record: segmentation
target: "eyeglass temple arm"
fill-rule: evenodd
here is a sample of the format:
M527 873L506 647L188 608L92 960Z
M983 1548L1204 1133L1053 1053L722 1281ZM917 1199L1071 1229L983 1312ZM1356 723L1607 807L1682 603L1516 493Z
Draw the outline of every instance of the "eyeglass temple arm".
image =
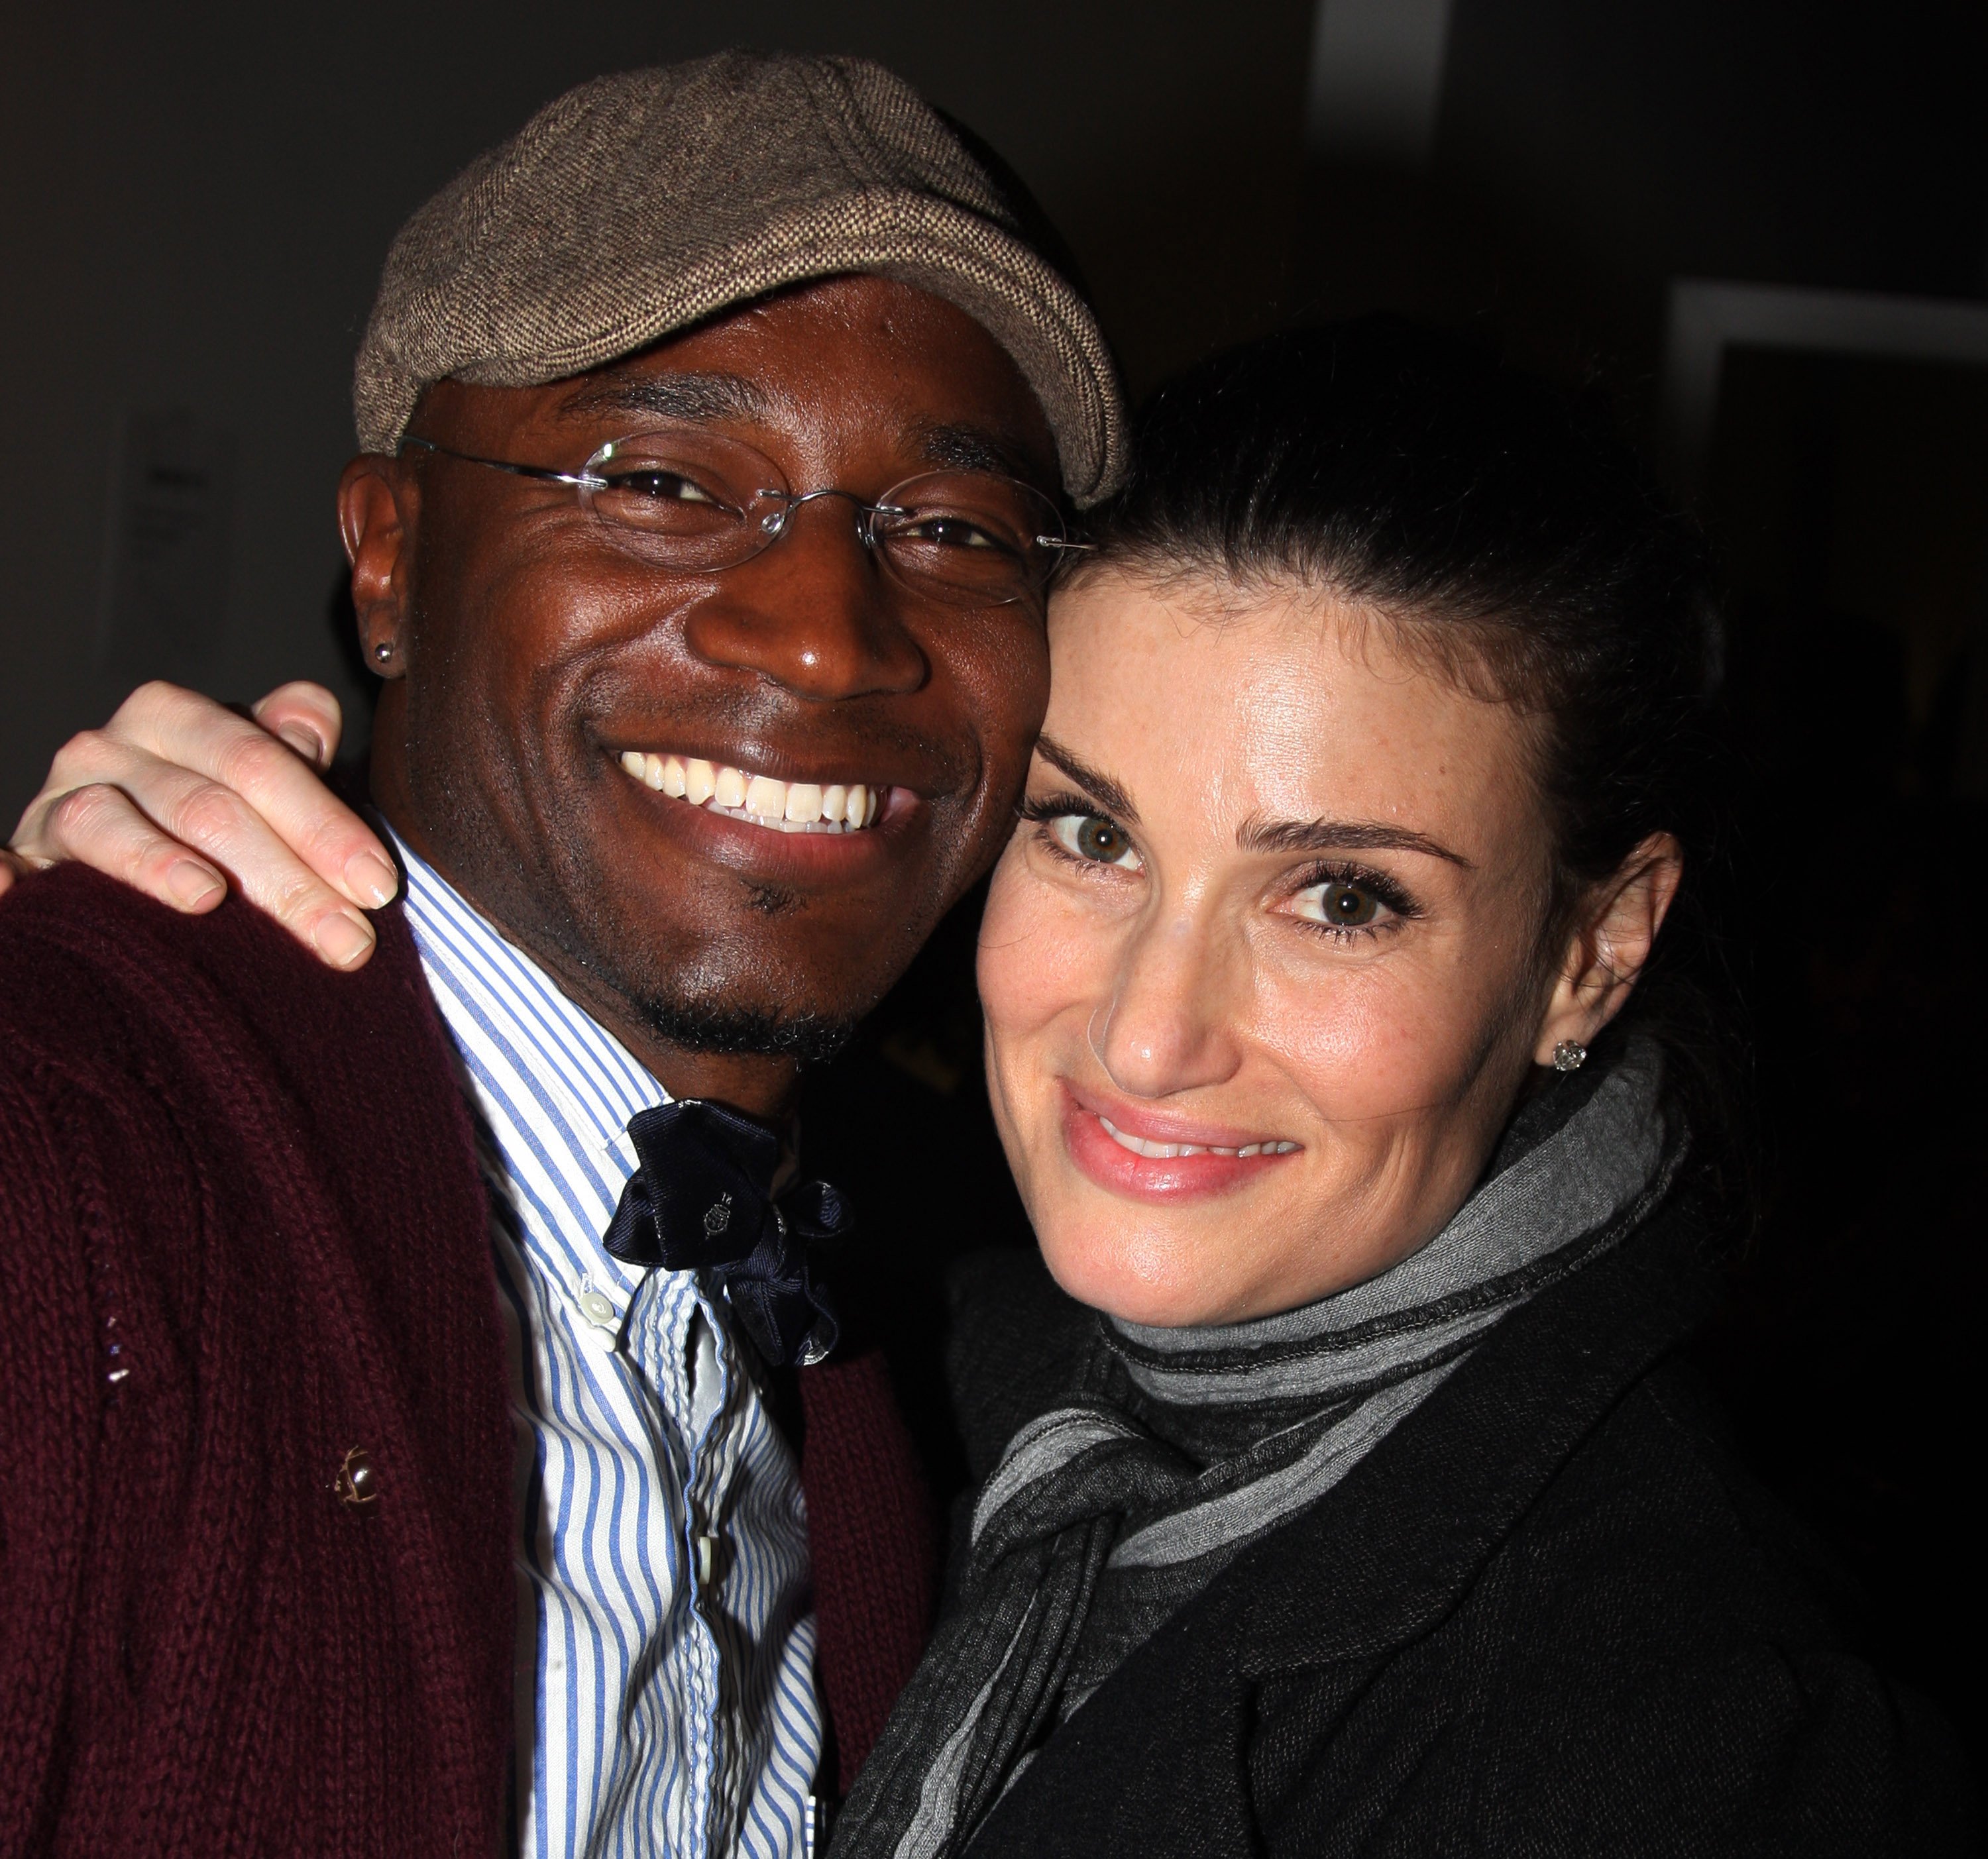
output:
M467 454L428 439L411 436L402 438L399 448L404 451L409 447L418 447L438 454L527 478L579 488L598 487L603 481L592 475L566 473L552 469Z

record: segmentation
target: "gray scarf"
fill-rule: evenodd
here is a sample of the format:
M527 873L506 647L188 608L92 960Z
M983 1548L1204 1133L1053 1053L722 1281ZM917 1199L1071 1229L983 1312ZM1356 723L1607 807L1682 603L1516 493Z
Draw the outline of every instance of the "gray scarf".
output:
M888 1723L837 1827L836 1859L950 1859L1052 1730L1240 1550L1324 1494L1453 1371L1485 1331L1526 1300L1606 1249L1644 1218L1669 1185L1681 1145L1666 1142L1656 1049L1639 1041L1610 1070L1555 1080L1514 1121L1485 1180L1435 1239L1376 1278L1303 1308L1236 1326L1170 1330L1104 1321L1077 1398L1019 1431L976 1499L960 1596Z

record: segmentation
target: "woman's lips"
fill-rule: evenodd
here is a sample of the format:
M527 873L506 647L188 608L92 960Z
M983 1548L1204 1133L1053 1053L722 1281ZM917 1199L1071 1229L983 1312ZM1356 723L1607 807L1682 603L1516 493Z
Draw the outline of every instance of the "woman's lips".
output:
M1288 1160L1301 1146L1289 1140L1190 1122L1100 1099L1064 1083L1063 1129L1066 1148L1077 1168L1094 1183L1114 1193L1143 1200L1172 1202L1230 1191Z

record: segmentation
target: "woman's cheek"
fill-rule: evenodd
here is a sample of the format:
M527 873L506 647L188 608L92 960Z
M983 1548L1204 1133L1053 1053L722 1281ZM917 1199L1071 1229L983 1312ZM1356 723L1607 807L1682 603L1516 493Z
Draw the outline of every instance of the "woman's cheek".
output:
M1083 898L1034 869L1037 857L1018 839L1002 857L992 881L978 944L978 985L991 1041L1005 1049L1043 1033L1052 1022L1090 1003L1110 965L1104 927Z
M1025 1204L1033 1214L1039 1161L1049 1124L1043 1115L1043 1028L1054 1016L1057 989L1047 982L1047 968L1037 958L1049 936L1043 889L1029 872L1018 835L996 867L983 914L977 951L977 982L985 1022L986 1071L991 1107L999 1137Z
M980 928L977 950L977 985L991 1043L1012 1042L1036 1016L1032 1009L1040 978L1030 953L1040 938L1042 914L1036 890L1026 870L1026 857L1017 837L1002 855L992 877Z
M1480 1005L1466 978L1436 965L1382 960L1302 976L1280 976L1259 1022L1283 1049L1286 1063L1321 1120L1351 1130L1364 1126L1378 1131L1387 1120L1429 1110L1450 1101L1467 1085Z
M997 1127L1031 1215L1047 1215L1037 1204L1043 1184L1056 1177L1062 1156L1062 1077L1080 1070L1087 1027L1109 993L1113 965L1110 925L1080 891L1039 868L1043 855L1017 840L996 868L983 917L978 950L978 982L985 1021L988 1080Z

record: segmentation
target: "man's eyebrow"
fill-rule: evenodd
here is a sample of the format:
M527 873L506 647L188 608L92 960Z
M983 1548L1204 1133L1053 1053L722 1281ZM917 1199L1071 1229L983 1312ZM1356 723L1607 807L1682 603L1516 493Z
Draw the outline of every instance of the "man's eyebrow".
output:
M1124 824L1137 824L1139 815L1124 788L1111 778L1091 766L1045 734L1038 737L1036 751Z
M1237 833L1238 847L1246 852L1280 853L1347 850L1398 850L1418 853L1445 860L1466 870L1474 869L1470 860L1420 832L1378 822L1349 822L1321 819L1308 822L1246 823Z
M986 472L1035 483L1042 475L1040 461L1032 458L1028 448L1017 439L983 427L957 423L922 427L915 434L915 444L935 468Z
M610 372L587 377L560 404L562 417L586 418L611 415L698 422L733 419L751 421L766 418L769 398L757 384L746 377L726 374L651 374Z

